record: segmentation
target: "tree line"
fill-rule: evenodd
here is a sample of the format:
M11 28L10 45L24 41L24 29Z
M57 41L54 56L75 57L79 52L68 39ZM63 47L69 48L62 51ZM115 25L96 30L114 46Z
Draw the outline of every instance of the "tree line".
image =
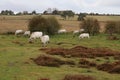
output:
M2 10L0 13L0 15L36 15L37 13L35 10L31 12L26 11L20 12L19 12L15 14L15 12L11 10Z
M0 15L37 15L41 14L46 15L59 15L64 18L62 19L66 19L65 20L70 18L73 17L75 16L73 15L77 15L78 17L78 21L81 21L85 19L83 18L87 16L85 15L91 15L95 16L93 15L102 16L120 16L120 14L106 14L92 13L82 13L76 14L74 11L70 10L59 10L55 8L51 9L53 8L49 8L45 10L44 9L43 13L37 13L34 9L32 12L24 11L15 13L14 11L10 10L2 10L0 13Z

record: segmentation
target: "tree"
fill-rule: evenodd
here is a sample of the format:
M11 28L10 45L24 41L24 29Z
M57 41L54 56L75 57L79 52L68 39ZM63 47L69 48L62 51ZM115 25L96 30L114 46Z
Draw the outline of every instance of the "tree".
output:
M83 21L84 19L85 16L86 18L86 13L82 13L78 14L78 21Z
M41 31L45 34L53 35L57 32L60 27L60 25L57 20L57 19L52 17L46 18L41 17L43 16L36 16L32 18L29 22L29 23L28 27L31 32L40 31Z
M67 14L66 10L65 12L64 10L61 15L61 17L63 17L66 21Z
M47 11L45 11L42 13L46 15L47 13Z
M28 15L29 14L28 11L23 11L23 15Z
M59 14L58 10L55 10L51 13L54 15L58 15Z
M65 11L63 11L61 15L65 20L67 17L69 17L67 18L74 17L75 13L73 11L69 10Z
M81 26L85 31L86 32L91 34L94 35L99 33L100 25L99 27L99 22L96 20L98 19L88 18L84 20L83 19Z
M31 14L33 15L37 14L35 10L34 11L33 10Z
M1 13L1 15L14 15L14 12L10 10L2 10Z
M22 12L18 12L18 13L15 14L17 15L22 15Z
M70 10L71 11L67 11L68 17L74 17L74 15L75 13Z

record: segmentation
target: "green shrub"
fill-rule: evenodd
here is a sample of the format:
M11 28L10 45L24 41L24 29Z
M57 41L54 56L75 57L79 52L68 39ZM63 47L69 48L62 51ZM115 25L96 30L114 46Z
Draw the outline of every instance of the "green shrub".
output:
M107 33L111 36L113 35L114 32L115 34L116 28L116 22L111 21L107 22L107 24L105 26L106 30L104 31Z
M120 21L111 21L107 22L107 24L105 26L106 30L104 31L107 33L111 36L114 34L120 34Z
M50 17L47 19L48 25L48 27L47 32L51 35L55 35L53 34L57 33L60 28L60 24L59 23L55 17Z
M28 27L31 32L40 31L41 31L45 34L53 35L57 32L60 27L60 25L57 20L57 19L53 17L45 18L41 17L43 16L36 16L32 18L29 22L29 23Z
M116 31L114 31L118 34L120 34L120 21L119 21L117 22L116 23Z
M84 20L81 25L82 28L86 30L84 31L93 35L98 34L99 33L99 29L100 29L99 23L97 19L89 18L88 18Z

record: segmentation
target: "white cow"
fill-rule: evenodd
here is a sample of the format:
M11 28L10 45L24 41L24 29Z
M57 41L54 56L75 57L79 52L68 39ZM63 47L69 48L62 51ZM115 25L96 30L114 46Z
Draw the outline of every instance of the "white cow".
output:
M76 30L72 32L74 33L72 34L77 34L81 31L78 30Z
M49 35L45 35L41 37L41 41L43 45L41 46L45 47L48 42L49 44L50 38L49 40Z
M80 29L80 32L84 32L85 30L84 29Z
M84 32L84 29L80 29L78 30L74 30L73 33L73 37L74 37L79 34Z
M30 31L25 31L23 35L26 36L30 36Z
M34 32L30 35L29 42L34 42L32 41L39 38L40 39L43 34L42 32Z
M89 38L89 36L90 38L89 33L83 33L79 35L79 39L84 38Z
M62 30L58 30L58 33L66 33L68 31L65 29L60 29Z
M74 30L73 33L73 37L74 37L80 33L80 31L78 30Z
M22 30L16 30L15 33L15 35L22 34L25 32Z

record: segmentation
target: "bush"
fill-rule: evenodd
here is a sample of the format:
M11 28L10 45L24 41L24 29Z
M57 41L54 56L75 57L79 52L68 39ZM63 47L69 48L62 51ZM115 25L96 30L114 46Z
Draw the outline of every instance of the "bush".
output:
M90 18L86 18L88 19L85 19L82 23L81 27L86 30L84 31L88 33L89 33L93 35L98 34L99 33L99 29L100 29L99 23L97 19Z
M114 31L118 34L120 34L120 21L119 21L117 22L116 23L116 31Z
M36 16L32 18L29 22L29 23L28 27L31 32L40 31L41 31L45 34L53 35L57 32L60 27L60 25L57 20L57 19L53 17L45 18L41 17L43 16Z
M107 22L107 24L105 26L106 30L104 31L107 33L111 36L113 35L114 32L115 34L116 29L115 25L116 27L116 23L112 21L109 22Z
M48 25L48 29L47 30L48 34L53 35L58 32L59 28L60 30L60 25L56 18L52 17L50 17L47 19Z

